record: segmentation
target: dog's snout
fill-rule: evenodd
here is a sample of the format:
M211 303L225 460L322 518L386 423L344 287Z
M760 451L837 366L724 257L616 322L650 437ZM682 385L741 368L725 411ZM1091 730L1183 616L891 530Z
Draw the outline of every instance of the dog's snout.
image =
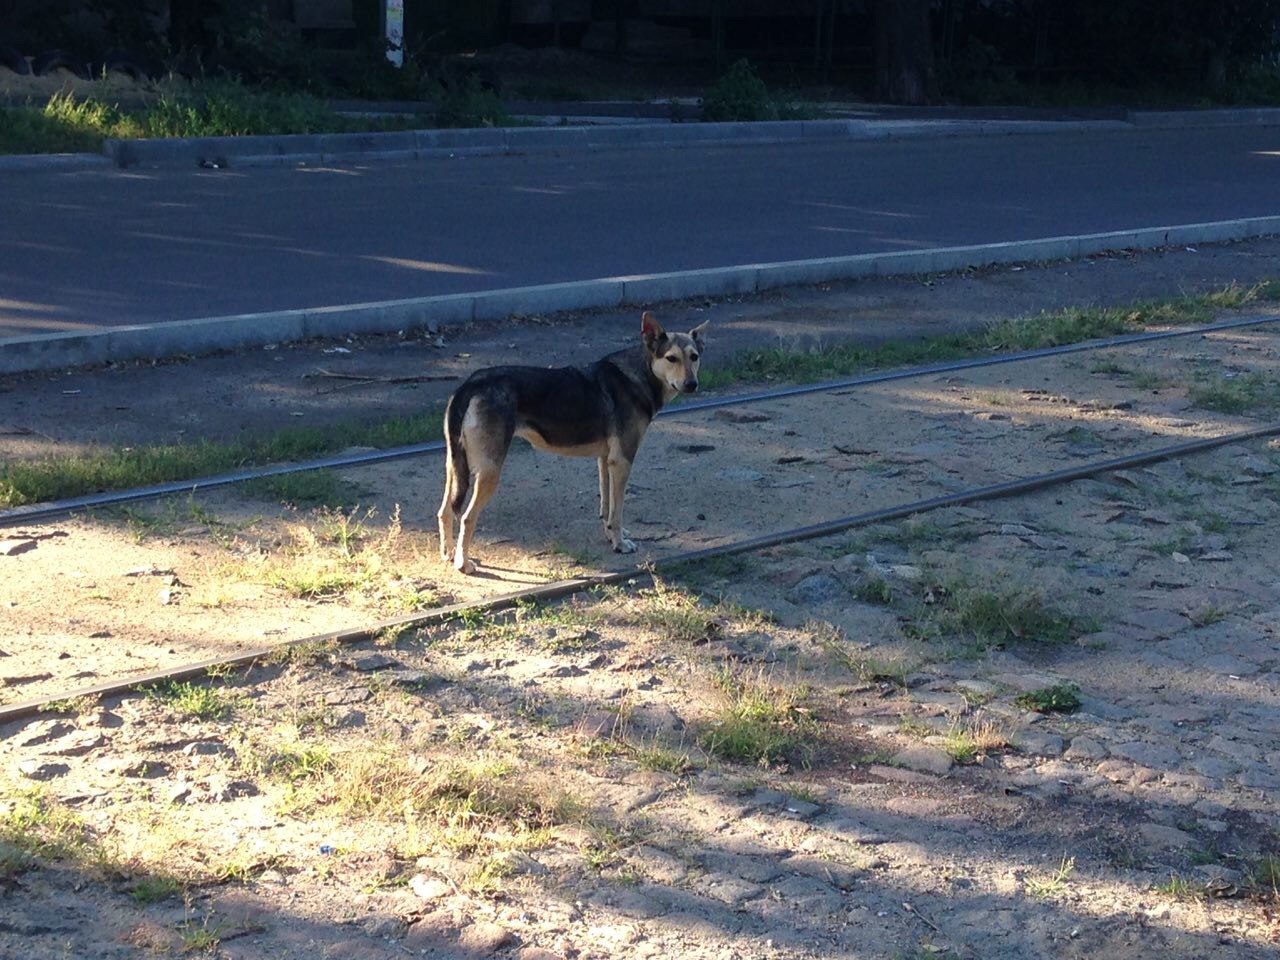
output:
M689 378L685 381L682 388L683 392L689 393L696 392L698 388L698 383L696 379Z

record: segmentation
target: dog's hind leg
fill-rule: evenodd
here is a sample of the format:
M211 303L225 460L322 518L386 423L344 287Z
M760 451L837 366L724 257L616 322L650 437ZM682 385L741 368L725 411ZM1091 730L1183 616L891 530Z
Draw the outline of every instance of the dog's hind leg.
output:
M440 555L442 559L447 561L451 555L453 547L453 540L456 516L453 506L456 482L451 455L447 452L446 457L445 484L442 503L437 514L438 523Z
M605 525L605 530L615 552L626 553L635 552L636 548L634 542L626 538L622 525L622 509L624 495L632 464L626 457L611 452L607 462L609 485L609 507Z
M446 445L445 476L443 499L437 515L438 521L440 555L443 560L448 561L452 553L455 524L466 498L470 484L470 469L465 447L461 437L462 421L460 417L455 416L455 398L451 398L446 407L444 429ZM468 401L462 400L464 409Z
M606 456L600 456L597 461L598 465L600 508L599 516L602 520L607 519L610 501L608 460Z
M461 517L458 535L454 565L457 569L465 574L475 573L475 563L469 557L472 539L480 513L499 487L501 464L496 467L486 466L478 470L473 477L470 502Z

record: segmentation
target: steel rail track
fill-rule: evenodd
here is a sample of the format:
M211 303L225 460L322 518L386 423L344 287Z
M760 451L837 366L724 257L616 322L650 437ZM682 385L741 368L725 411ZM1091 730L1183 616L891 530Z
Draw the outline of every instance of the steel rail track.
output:
M1129 334L985 357L978 357L889 370L821 383L732 396L712 400L683 403L661 410L658 417L679 416L727 407L783 399L932 375L1143 343L1240 329L1280 322L1280 315L1222 322L1190 328ZM25 523L32 523L103 507L223 487L252 480L322 469L370 465L444 451L443 441L431 441L357 454L335 455L310 461L252 468L191 480L178 481L64 499L0 510L0 528Z
M229 657L219 657L7 705L0 706L0 724L39 712L55 702L83 697L99 697L125 693L152 684L200 677L215 668L250 667L292 648L322 644L346 645L365 641L389 631L403 631L442 623L466 614L499 611L524 602L551 601L592 588L626 582L691 563L760 550L777 545L822 537L857 527L902 519L916 514L983 501L1017 496L1109 472L1142 466L1268 437L1280 436L1280 422L1253 429L1175 444L1145 452L900 504L698 550L688 551L619 571L537 585L479 601L454 604L354 628L324 633L251 650Z

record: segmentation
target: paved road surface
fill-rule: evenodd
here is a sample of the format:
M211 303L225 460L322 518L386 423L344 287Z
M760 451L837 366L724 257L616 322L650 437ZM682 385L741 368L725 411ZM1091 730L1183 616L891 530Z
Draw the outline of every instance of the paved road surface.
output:
M11 174L0 182L0 202L7 228L0 240L0 337L408 297L610 276L997 241L1280 214L1280 128L1221 128L728 148L639 149L629 152L476 158L299 169L89 171Z

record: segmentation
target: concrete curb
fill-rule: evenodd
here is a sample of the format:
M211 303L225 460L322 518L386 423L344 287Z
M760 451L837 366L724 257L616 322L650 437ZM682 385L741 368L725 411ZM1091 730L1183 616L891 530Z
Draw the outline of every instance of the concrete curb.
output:
M380 159L423 159L464 155L494 155L648 147L722 146L977 136L1096 132L1133 129L1123 121L893 120L854 120L730 123L643 123L616 125L429 130L378 133L146 140L109 140L104 143L104 154L119 167L228 166L247 167Z
M113 162L111 158L105 155L89 153L63 154L7 155L0 156L0 173L31 172L47 172L53 170L65 170L69 171L112 166Z
M392 332L567 310L653 304L690 297L747 294L775 288L875 276L908 275L1029 261L1074 258L1104 251L1238 240L1280 234L1280 216L1265 217L914 251L869 254L611 278L390 301L208 318L111 328L90 333L71 333L0 339L0 374L12 374L133 360L197 354L315 338Z
M0 172L86 169L111 164L121 167L237 166L254 167L320 163L415 159L649 147L730 146L818 142L1057 134L1150 129L1174 129L1280 125L1280 108L1250 108L1190 111L1129 111L1125 119L1063 120L953 119L855 119L726 123L640 121L623 124L596 124L588 126L444 129L360 133L127 140L106 139L100 154L77 154L0 156Z

